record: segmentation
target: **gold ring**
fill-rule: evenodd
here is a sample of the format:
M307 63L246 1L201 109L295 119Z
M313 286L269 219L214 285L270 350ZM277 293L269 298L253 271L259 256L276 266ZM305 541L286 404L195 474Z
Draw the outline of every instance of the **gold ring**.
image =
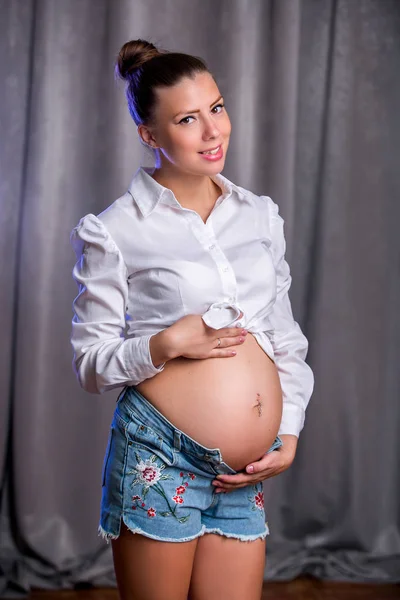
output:
M218 348L221 344L221 340L222 339L218 338L218 342L217 346Z

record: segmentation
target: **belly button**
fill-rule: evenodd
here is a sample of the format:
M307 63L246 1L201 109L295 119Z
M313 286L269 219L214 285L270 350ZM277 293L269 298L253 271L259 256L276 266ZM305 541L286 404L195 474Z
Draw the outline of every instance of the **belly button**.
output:
M257 401L255 405L252 406L255 407L258 409L258 414L261 418L262 412L262 404L260 399L260 395L261 394L257 393Z

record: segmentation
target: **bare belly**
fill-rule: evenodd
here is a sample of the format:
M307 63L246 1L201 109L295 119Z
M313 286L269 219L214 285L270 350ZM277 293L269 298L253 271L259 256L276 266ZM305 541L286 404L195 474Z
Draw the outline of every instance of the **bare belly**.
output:
M144 396L176 427L207 448L219 448L224 461L235 470L242 470L249 462L259 459L271 446L279 429L282 413L282 391L276 365L263 350L252 334L248 333L243 344L235 346L236 356L227 358L213 358L202 360L196 360L179 357L167 362L163 371L155 376L140 383L135 388Z

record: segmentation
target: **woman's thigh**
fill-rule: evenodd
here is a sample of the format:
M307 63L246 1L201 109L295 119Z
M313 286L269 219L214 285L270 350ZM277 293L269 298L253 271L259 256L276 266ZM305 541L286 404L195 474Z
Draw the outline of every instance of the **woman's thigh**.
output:
M257 600L261 600L264 575L266 544L266 539L258 539L251 541L243 541L217 534L206 534L199 538L195 554L189 594L190 600Z
M120 598L122 600L187 600L195 552L199 537L186 542L168 542L155 540L140 534L130 532L122 522L120 537L112 541L112 547L114 566Z

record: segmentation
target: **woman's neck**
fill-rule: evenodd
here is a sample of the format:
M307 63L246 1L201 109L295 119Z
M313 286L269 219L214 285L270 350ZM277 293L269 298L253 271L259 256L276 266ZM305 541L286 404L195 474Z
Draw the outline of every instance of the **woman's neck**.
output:
M212 209L217 199L223 192L215 182L207 175L194 175L189 173L175 172L168 171L163 167L155 170L151 176L161 185L171 190L182 207L195 210L208 209Z

